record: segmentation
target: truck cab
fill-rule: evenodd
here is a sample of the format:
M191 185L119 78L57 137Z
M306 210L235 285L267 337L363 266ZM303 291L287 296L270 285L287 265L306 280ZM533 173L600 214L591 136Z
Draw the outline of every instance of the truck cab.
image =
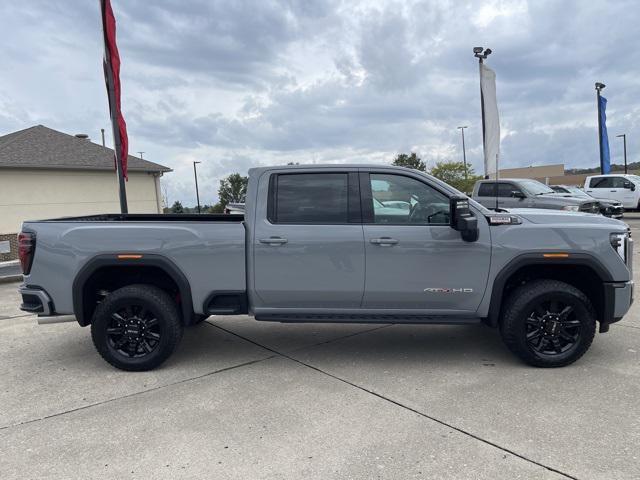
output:
M584 190L590 195L596 198L605 200L621 202L625 209L636 209L640 208L640 177L635 175L619 174L608 174L606 175L597 175L589 176L585 179Z
M597 200L591 198L577 197L559 194L545 184L533 179L503 178L496 180L479 180L474 186L472 198L490 209L534 208L543 209L553 209L569 211L579 211L587 213L600 213L600 206Z

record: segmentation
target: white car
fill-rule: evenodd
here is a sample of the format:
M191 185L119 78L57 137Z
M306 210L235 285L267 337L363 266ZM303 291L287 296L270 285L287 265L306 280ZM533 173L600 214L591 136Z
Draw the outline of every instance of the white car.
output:
M598 199L617 201L623 204L625 209L636 209L640 208L640 176L628 174L608 174L589 176L585 179L584 190L590 195Z

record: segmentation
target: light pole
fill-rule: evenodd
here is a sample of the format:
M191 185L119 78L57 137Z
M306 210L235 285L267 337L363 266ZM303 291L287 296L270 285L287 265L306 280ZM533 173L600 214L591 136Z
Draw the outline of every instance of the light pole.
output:
M143 154L146 152L142 151L138 151L137 153L139 153L141 161L142 159L143 161Z
M463 156L464 170L465 180L468 180L467 166L466 159L466 151L465 144L464 129L468 128L468 126L460 126L456 128L461 129L462 141Z
M483 62L492 52L491 48L484 49L484 47L474 47L473 49L474 57L478 58L479 64L480 79L482 79L482 66ZM485 132L485 123L484 100L482 90L482 82L480 83L481 103L482 131L483 143L483 151L486 151ZM485 172L485 179L489 178L488 172Z
M602 123L601 100L601 90L605 88L606 85L600 82L596 82L595 87L597 94L597 101L598 123L599 152L600 159L601 174L604 174L604 156L602 138Z
M628 173L627 164L627 149L626 138L626 134L619 134L621 135L617 135L617 137L622 137L623 139L624 153L624 173L626 174Z
M198 161L193 161L194 174L197 203L197 207L198 213L201 213L201 210L199 198L198 184L197 177L197 170L196 165L202 162Z

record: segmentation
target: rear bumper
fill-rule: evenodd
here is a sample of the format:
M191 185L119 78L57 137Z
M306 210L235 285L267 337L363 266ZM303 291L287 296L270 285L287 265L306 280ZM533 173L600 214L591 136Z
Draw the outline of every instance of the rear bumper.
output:
M26 312L38 314L40 316L50 316L55 314L52 300L49 296L43 289L27 286L20 286L19 291L22 297L22 304L20 305L20 309Z

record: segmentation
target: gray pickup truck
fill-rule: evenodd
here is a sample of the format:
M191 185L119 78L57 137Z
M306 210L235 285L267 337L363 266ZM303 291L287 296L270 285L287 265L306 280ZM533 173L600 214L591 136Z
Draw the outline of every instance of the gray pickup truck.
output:
M597 199L572 196L556 192L551 188L536 180L531 179L501 178L497 180L479 180L473 187L472 198L489 209L531 208L564 210L598 214L601 207Z
M73 314L81 326L91 326L91 335L99 355L116 367L127 370L149 370L167 359L178 345L184 328L213 315L253 315L256 320L286 322L469 324L481 323L498 328L508 348L530 365L545 367L565 366L582 356L591 344L598 324L601 333L627 313L633 298L632 243L627 225L619 221L586 213L519 209L505 214L490 211L444 183L415 170L387 166L333 165L255 168L250 171L245 215L103 215L25 222L19 237L19 252L25 280L20 287L23 310L43 316L39 321L56 322L55 316Z

